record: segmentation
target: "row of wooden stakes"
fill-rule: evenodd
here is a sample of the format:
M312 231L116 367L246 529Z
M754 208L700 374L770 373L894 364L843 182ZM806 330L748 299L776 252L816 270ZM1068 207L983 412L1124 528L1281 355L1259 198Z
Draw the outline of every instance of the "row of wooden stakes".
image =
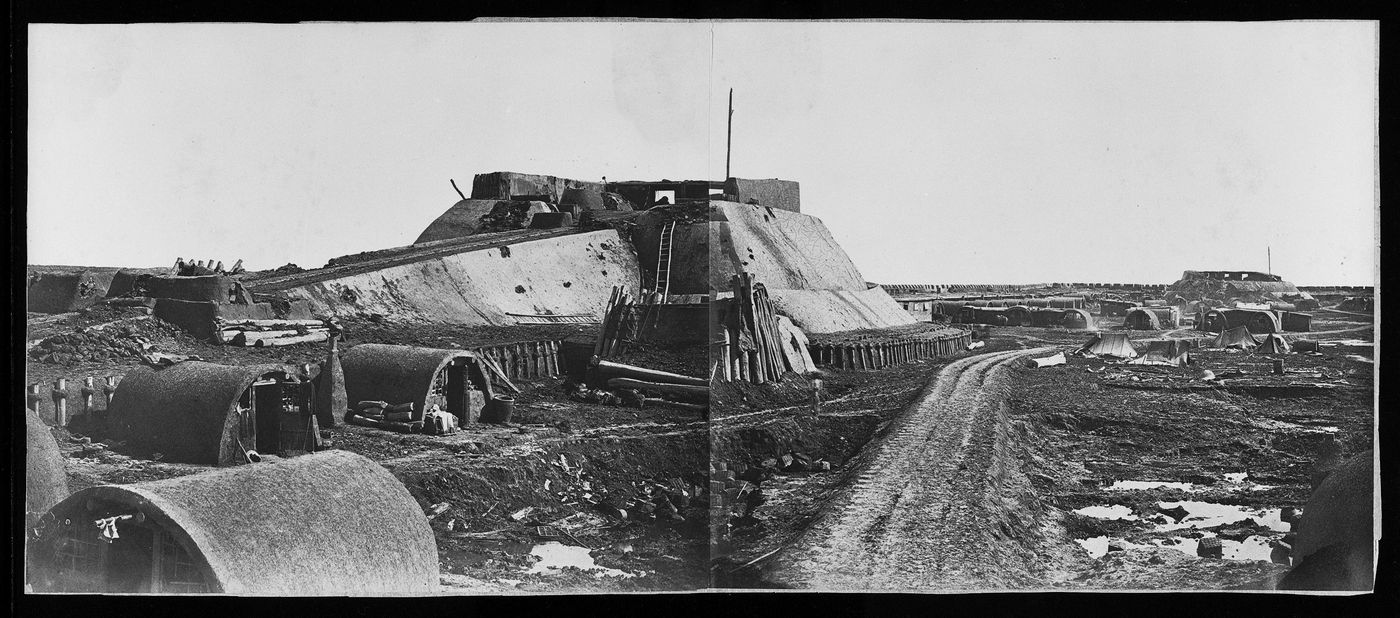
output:
M57 378L48 394L43 393L40 382L29 385L26 395L26 404L29 409L39 412L39 405L46 397L52 401L54 406L54 420L56 426L67 426L70 416L67 401L70 396L68 390L69 386L67 378ZM119 376L106 376L99 385L96 378L90 376L84 378L79 392L82 414L91 414L94 410L94 397L101 396L104 402L103 410L110 407L111 399L119 380Z
M937 356L946 356L963 350L971 341L971 332L964 331L958 334L941 337L937 339L907 339L876 343L812 344L807 346L816 364L842 369L873 369L906 363Z
M666 303L667 296L659 292L644 290L634 297L627 291L627 286L614 286L600 325L599 334L594 346L593 355L603 358L615 356L623 352L627 343L635 340L638 330L649 321L655 321L658 315L656 307Z
M562 373L562 341L554 340L518 342L472 348L471 351L478 356L492 361L509 379L525 379L554 376Z

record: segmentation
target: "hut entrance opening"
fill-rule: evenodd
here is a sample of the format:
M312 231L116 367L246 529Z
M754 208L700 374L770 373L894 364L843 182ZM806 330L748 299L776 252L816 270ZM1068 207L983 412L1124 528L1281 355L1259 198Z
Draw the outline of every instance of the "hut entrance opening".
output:
M239 437L244 452L250 450L288 457L315 451L317 429L311 405L313 397L307 392L308 384L271 377L257 380L244 392L238 404L241 422Z
M450 363L438 371L434 378L425 406L429 409L434 405L456 416L463 422L469 422L474 419L488 397L488 382L478 363L472 358L454 358Z
M35 564L39 577L35 578L36 590L45 592L166 593L210 593L202 568L173 534L152 520L134 514L122 504L94 499L76 516L54 524L54 530L40 539L40 543L51 543L52 551L34 554L48 559ZM114 518L115 538L107 537L98 522Z

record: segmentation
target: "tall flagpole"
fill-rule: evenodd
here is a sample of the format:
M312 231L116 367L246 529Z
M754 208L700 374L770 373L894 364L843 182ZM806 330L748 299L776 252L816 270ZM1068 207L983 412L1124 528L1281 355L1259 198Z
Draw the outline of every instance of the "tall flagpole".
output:
M726 155L726 166L725 179L727 180L730 176L730 161L732 142L732 127L733 105L733 89L731 88L729 92L728 127L727 132Z

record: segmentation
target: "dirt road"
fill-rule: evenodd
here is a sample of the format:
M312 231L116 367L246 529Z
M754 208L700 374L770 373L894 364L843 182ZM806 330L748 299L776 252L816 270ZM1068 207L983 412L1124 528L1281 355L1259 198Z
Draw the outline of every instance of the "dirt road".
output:
M989 382L1000 368L1024 356L1043 353L1055 349L1047 347L974 356L954 362L945 368L880 441L871 444L854 471L853 483L794 544L775 555L763 569L765 581L784 586L825 590L878 589L928 590L985 588L998 560L989 551L988 524L979 517L985 486L985 463L991 456L990 436L1002 390Z

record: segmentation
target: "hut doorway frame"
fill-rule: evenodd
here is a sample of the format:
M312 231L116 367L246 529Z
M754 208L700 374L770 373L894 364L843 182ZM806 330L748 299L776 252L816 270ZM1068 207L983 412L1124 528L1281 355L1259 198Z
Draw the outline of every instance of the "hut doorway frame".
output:
M468 419L468 408L470 404L469 391L475 390L483 393L485 400L492 397L489 380L479 362L472 358L458 357L440 369L433 379L426 405L430 407L435 403L449 413L464 421Z
M314 398L309 392L308 383L279 379L275 377L265 377L254 382L243 392L236 406L240 421L238 435L243 451L253 450L260 454L274 454L284 456L315 450L316 440L310 441L309 448L306 440L298 438L315 427L301 425L311 425L314 414L311 403ZM288 424L289 419L297 424Z
M69 583L44 589L51 592L162 593L205 593L211 591L207 569L169 529L150 518L118 520L118 538L104 540L95 522L102 517L119 516L131 511L128 505L101 499L91 499L83 510L88 519L67 521L59 525L57 532L40 541L54 544L51 563L39 565L40 570L50 570L56 581Z

